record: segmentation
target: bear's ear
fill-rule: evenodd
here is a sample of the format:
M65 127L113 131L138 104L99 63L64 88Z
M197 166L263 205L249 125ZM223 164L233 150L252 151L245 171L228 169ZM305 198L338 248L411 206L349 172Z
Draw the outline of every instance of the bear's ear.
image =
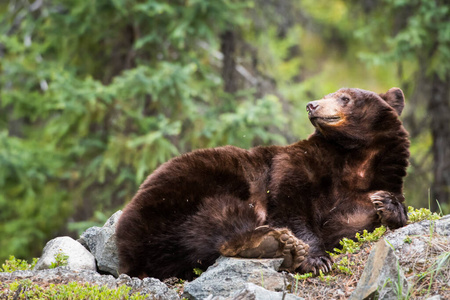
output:
M390 106L394 108L398 115L400 116L404 107L405 99L404 100L404 95L401 89L399 88L394 88L396 87L389 89L386 93L382 94L379 94L381 98L385 100Z

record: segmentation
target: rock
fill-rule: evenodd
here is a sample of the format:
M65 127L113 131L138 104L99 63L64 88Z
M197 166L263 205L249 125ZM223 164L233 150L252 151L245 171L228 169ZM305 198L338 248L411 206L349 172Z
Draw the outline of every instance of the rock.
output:
M117 249L115 239L115 230L116 224L122 212L119 210L109 218L103 227L93 227L89 228L83 233L78 241L86 247L94 256L97 262L97 266L99 270L109 273L117 277L118 273L119 262Z
M444 236L450 236L450 215L447 215L438 220L432 221L426 220L408 225L404 227L398 229L385 235L385 239L397 250L401 248L405 243L405 239L409 236L430 235L430 233L439 235Z
M171 300L180 299L176 292L168 288L164 283L159 280L155 278L145 278L141 280L137 278L131 278L127 275L121 274L116 282L119 285L125 284L132 288L133 292L138 292L142 294L148 295L152 295L152 299Z
M244 290L238 292L232 295L233 296L229 299L238 300L252 299L259 300L280 300L284 299L285 300L304 300L304 298L299 297L292 294L287 293L270 291L252 283L247 283Z
M442 253L446 248L441 245L449 245L450 241L450 215L447 215L436 221L431 221L427 220L411 224L386 234L384 238L395 250L395 254L399 259L402 266L410 264L412 261L417 266L429 264L427 260L424 256L424 253ZM429 238L431 233L432 239Z
M378 299L406 299L406 294L408 290L408 283L403 273L393 249L383 239L376 243L371 252L367 261L366 266L356 288L350 297L350 300L371 299L375 296Z
M123 274L116 279L111 275L101 275L96 272L87 270L72 270L66 267L57 267L59 268L36 271L18 271L10 273L0 273L0 282L5 283L10 283L15 280L19 280L28 279L42 286L44 286L52 283L57 284L66 284L70 282L88 283L99 286L105 286L112 289L116 288L122 285L126 285L131 287L131 293L136 293L138 292L144 295L148 295L148 299L167 300L176 300L180 299L176 292L170 289L163 283L157 279L153 278L146 278L143 280L136 278L131 278L128 276Z
M67 263L67 267L74 270L89 270L96 271L96 266L94 256L81 245L81 244L69 237L59 237L49 241L44 248L42 255L38 261L34 269L37 270L49 269L52 263L56 262L55 257L58 253L62 253L68 256Z
M225 257L221 257L217 259L216 263L209 267L200 277L185 285L183 296L192 299L204 299L208 297L229 297L238 291L246 289L246 283L252 283L256 285L261 286L270 291L282 291L286 290L285 281L285 274L276 272L284 259L244 259Z

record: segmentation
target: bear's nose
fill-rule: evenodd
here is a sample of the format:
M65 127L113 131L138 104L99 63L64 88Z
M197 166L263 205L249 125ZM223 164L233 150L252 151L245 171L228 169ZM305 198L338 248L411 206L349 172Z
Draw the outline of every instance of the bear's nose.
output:
M314 102L311 102L307 104L306 109L308 113L309 114L310 114L320 106L318 104L314 104Z

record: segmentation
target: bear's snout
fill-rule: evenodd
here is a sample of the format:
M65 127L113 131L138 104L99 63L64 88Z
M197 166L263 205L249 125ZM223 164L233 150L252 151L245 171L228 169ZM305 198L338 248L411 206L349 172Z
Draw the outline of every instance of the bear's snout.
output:
M313 102L309 102L306 107L306 109L309 115L320 106L314 101Z

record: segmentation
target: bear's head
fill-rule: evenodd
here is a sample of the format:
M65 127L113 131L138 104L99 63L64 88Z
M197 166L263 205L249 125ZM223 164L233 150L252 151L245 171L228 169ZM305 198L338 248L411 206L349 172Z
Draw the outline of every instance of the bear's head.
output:
M368 145L378 137L396 133L394 132L402 129L402 125L398 118L402 111L404 106L404 95L400 88L392 88L385 93L379 94L369 91L353 88L343 88L334 93L327 95L323 99L309 102L306 107L310 121L316 129L316 134L324 137L337 143L346 148L355 148Z

